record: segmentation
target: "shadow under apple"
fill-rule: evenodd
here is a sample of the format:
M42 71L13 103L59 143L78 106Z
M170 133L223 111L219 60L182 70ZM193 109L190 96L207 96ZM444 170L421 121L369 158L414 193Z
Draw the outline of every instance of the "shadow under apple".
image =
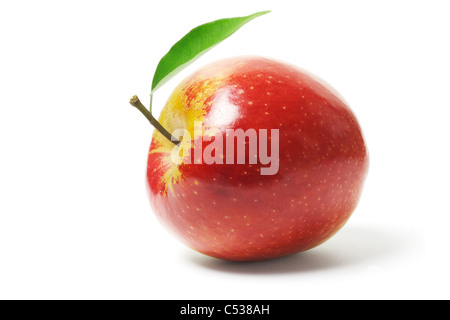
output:
M390 228L383 228L355 226L346 226L333 237L323 244L311 250L289 256L271 260L254 262L232 262L209 257L198 253L190 253L187 260L194 264L207 269L222 272L259 275L309 272L346 267L364 266L368 267L375 266L388 259L394 259L412 249L420 239L417 235L407 231Z

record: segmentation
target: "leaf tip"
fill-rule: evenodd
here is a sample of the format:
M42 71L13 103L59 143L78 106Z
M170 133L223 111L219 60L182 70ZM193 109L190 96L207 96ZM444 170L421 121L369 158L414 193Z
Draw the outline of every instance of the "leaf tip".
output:
M266 11L261 11L254 14L254 15L259 16L267 14L273 12L270 10L264 10Z

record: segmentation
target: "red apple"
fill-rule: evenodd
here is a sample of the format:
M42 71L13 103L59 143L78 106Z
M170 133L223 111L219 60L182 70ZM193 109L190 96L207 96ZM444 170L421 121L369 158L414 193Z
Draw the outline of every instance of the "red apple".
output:
M159 122L169 132L185 128L193 140L187 134L177 146L156 130L150 147L147 175L151 205L160 220L191 248L210 256L227 260L244 261L264 260L284 256L313 248L333 236L347 221L358 203L368 168L368 155L361 129L353 113L338 93L318 78L292 65L260 57L237 57L210 64L186 79L176 88L162 111ZM181 163L175 163L170 155L195 145L203 153L213 141L227 141L227 129L256 130L265 129L268 133L268 151L278 152L278 163L273 159L271 175L260 172L270 165L258 158L255 164L248 149L243 164L226 162L228 151L224 145L223 154L210 153L224 162L209 164L194 155L196 151L184 154ZM194 121L201 121L204 133L194 137ZM272 129L279 129L276 143L271 145ZM217 135L213 138L206 133L208 128L216 128ZM233 150L238 153L237 142Z

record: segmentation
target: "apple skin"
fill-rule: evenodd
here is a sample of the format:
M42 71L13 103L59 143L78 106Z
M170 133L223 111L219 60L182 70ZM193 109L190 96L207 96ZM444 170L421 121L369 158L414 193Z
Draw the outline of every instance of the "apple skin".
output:
M206 66L183 81L174 91L161 113L159 121L169 132L182 127L192 132L194 120L202 120L204 125L220 128L225 142L225 129L279 129L279 171L274 175L260 175L261 164L224 164L188 163L174 164L169 158L174 145L155 130L148 158L147 180L151 206L161 222L191 248L209 256L232 261L252 261L276 258L307 250L317 246L333 236L346 222L356 207L361 194L369 163L368 153L361 129L353 113L341 97L328 85L316 77L292 65L266 58L249 56L225 59Z

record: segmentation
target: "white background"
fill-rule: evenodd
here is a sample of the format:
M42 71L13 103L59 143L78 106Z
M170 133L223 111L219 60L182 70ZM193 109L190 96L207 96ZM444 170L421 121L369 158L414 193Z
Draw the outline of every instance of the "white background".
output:
M0 299L436 299L450 298L449 174L450 58L450 6L447 1L84 1L2 1L0 8ZM169 82L155 94L154 109L157 115L176 84L200 66L223 57L247 54L256 54L287 61L313 72L334 86L351 105L364 131L371 156L371 165L361 201L349 222L335 237L316 249L286 258L260 263L229 263L204 256L185 247L161 226L149 206L145 185L146 160L152 129L143 117L128 104L129 97L137 93L147 105L153 73L159 60L171 46L193 27L215 19L245 15L269 9L273 12L251 22Z

